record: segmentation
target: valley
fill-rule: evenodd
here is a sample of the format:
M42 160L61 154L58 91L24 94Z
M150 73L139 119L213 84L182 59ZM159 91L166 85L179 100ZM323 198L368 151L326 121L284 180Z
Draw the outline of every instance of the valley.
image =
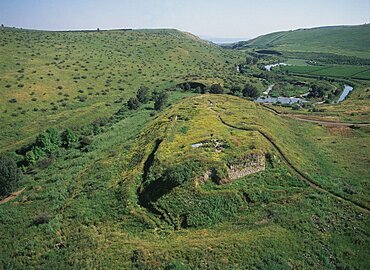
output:
M42 31L0 27L0 163L5 181L0 196L0 268L7 269L322 269L368 269L370 210L369 187L370 103L368 70L370 54L367 44L369 25L318 28L274 33L248 41L219 46L182 31L171 29L64 31Z

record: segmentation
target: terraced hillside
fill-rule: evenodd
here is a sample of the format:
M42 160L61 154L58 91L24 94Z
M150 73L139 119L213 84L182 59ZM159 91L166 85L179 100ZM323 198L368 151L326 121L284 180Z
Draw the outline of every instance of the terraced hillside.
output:
M93 121L98 117L110 116L120 108L141 86L149 87L151 91L174 90L177 84L187 81L197 81L208 84L219 83L226 86L234 82L247 82L248 78L241 76L235 72L235 66L245 59L242 53L224 50L205 42L190 34L174 30L126 30L104 31L54 32L24 30L0 27L0 128L0 152L15 149L29 142L41 131L51 127L77 127Z
M279 115L258 104L237 97L207 94L180 99L160 114L151 117L151 111L142 107L102 130L88 147L67 149L47 168L36 167L22 181L23 192L0 206L0 265L6 268L30 268L35 267L54 268L199 269L243 269L247 268L270 269L339 269L366 269L370 266L366 256L369 252L369 168L369 126L356 127L318 124Z

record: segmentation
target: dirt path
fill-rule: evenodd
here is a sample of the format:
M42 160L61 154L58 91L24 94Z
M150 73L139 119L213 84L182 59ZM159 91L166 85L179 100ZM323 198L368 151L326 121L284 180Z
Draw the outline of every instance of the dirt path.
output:
M354 205L358 209L368 213L370 212L370 208L362 204L347 198L335 192L329 190L325 188L311 179L306 176L297 169L288 159L284 154L278 145L274 142L272 138L260 130L252 128L243 128L230 124L223 120L221 116L217 113L217 118L225 125L231 128L247 131L257 131L272 145L286 165L297 174L299 178L305 182L310 186L315 189L321 192L330 194L331 195L339 200L348 202Z
M323 125L336 126L345 126L349 127L358 126L370 126L370 123L355 123L341 122L331 121L323 119L316 119L309 116L303 115L293 114L287 113L283 113L277 110L266 105L262 104L262 107L267 110L277 115L294 119L306 122L309 122Z
M25 188L22 189L16 192L13 192L12 194L0 201L0 205L5 203L14 199L22 193L25 189Z

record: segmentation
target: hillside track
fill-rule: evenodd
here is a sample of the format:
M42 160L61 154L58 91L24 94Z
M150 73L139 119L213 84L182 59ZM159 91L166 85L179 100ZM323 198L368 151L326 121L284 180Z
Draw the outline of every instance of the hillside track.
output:
M26 188L24 188L22 189L17 191L12 193L12 194L0 201L0 205L10 201L18 197Z
M280 116L298 120L301 121L319 124L319 125L338 126L355 127L355 126L359 127L364 126L370 126L370 123L356 123L342 122L332 121L321 119L315 119L310 117L310 116L295 114L283 113L279 111L264 104L261 104L262 108L270 112Z
M262 135L273 147L277 152L286 165L293 171L294 171L299 178L305 182L310 186L318 191L329 194L339 200L347 202L353 205L358 209L366 213L370 213L370 208L360 203L347 198L333 191L327 189L313 180L308 177L298 170L289 160L278 145L274 141L271 137L264 132L258 129L250 128L245 128L236 126L232 124L228 123L217 113L217 117L221 123L231 128L246 131L255 131Z

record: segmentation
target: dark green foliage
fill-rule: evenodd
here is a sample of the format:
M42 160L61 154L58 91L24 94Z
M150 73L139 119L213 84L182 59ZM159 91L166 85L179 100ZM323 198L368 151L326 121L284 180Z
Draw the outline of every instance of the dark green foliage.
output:
M40 133L36 138L35 143L34 143L28 147L27 151L24 155L24 162L28 165L33 165L42 157L48 155L54 155L58 153L62 144L61 136L57 130L53 128L49 128L44 132Z
M0 196L4 196L10 194L13 190L17 184L18 180L19 182L20 173L15 162L10 158L4 155L0 155Z
M34 219L33 224L34 225L39 225L44 224L49 222L50 218L48 214L46 213L42 213L40 214Z
M147 87L141 86L137 92L136 97L139 102L145 104L143 103L147 103L149 100L149 89Z
M186 180L191 180L194 176L199 170L200 166L198 162L188 161L182 164L178 164L167 169L163 175L164 181L172 184L176 186L183 184Z
M135 97L131 97L127 102L127 106L129 110L135 110L139 108L140 104L139 100Z
M154 105L154 109L158 111L162 110L166 104L168 98L168 94L165 92L163 91L159 93L155 96Z
M235 95L236 95L241 92L241 87L239 86L232 86L230 90L230 94Z
M221 85L219 84L213 84L212 86L211 84L210 90L209 92L213 94L223 94L224 91Z
M244 97L257 98L259 96L259 92L257 88L254 86L250 84L246 84L243 90L243 95Z
M50 154L56 152L61 145L61 138L59 133L56 129L52 128L49 128L44 132L38 135L35 142L35 147L39 148L40 149L47 154Z
M185 83L183 86L184 91L191 91L191 89L192 89L190 84L189 83Z
M77 141L77 139L78 139L76 135L72 130L67 128L62 134L61 137L62 142L62 146L66 148L70 148L74 146L74 145Z
M327 88L317 84L311 84L311 89L310 89L308 97L319 98L325 97L324 96L325 92L329 91L328 90Z

